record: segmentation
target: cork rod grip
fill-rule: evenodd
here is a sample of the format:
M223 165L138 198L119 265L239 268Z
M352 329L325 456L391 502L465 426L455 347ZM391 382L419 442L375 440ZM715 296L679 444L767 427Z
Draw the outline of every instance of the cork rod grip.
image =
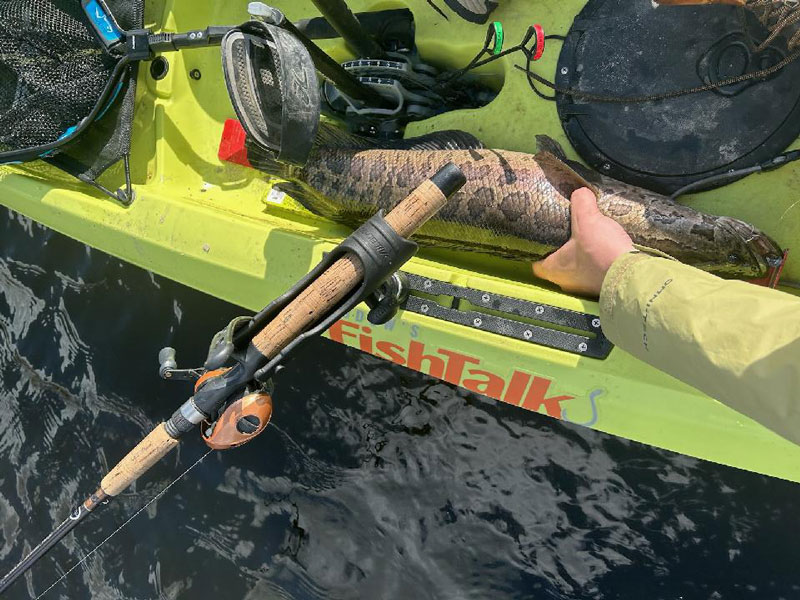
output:
M253 340L253 344L261 354L268 358L273 358L296 337L322 318L362 281L363 268L358 258L352 254L346 254L318 277L290 304L281 311ZM409 237L444 206L449 196L462 187L465 181L463 173L451 162L430 179L424 182L394 208L384 219L400 236Z
M178 440L170 437L163 422L155 428L133 449L103 478L100 486L103 491L110 496L116 496L130 485L178 444Z

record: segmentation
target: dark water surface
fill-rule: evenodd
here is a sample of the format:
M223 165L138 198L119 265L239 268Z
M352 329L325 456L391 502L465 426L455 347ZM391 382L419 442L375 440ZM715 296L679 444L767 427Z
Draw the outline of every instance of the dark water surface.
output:
M257 441L239 450L212 454L45 596L49 598L149 599L154 598L229 599L314 598L755 599L800 599L799 486L663 452L536 415L471 394L324 340L315 340L299 351L279 379L272 424ZM173 345L185 366L201 363L211 334L241 310L109 257L0 209L0 571L5 572L98 484L101 474L186 397L187 388L157 379L156 354L163 345ZM93 516L8 593L10 600L34 597L206 451L198 436L189 436L174 453L104 511Z

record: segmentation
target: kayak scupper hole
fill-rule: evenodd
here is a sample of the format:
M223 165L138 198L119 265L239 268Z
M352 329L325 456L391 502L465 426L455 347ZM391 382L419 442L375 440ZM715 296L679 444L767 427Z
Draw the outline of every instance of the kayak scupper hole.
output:
M162 79L166 76L169 71L169 63L167 59L162 56L158 56L151 62L150 67L150 74L153 79L157 81Z

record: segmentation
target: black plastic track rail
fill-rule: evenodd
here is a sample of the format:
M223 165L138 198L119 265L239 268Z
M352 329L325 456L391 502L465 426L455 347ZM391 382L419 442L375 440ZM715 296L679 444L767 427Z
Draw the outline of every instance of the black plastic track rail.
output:
M410 293L402 309L479 330L596 359L606 359L614 345L603 334L598 316L496 294L490 292L458 286L438 280L406 273Z

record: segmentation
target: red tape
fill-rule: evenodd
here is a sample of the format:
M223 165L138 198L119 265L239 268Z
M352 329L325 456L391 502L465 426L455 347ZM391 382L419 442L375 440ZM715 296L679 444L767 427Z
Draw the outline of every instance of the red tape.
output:
M770 268L765 276L761 278L749 280L749 283L771 288L777 288L788 257L789 250L785 250L782 261L778 266Z
M225 121L218 152L218 156L220 160L230 162L251 168L253 168L247 157L247 151L245 143L246 135L245 131L238 120L233 119L229 119Z

